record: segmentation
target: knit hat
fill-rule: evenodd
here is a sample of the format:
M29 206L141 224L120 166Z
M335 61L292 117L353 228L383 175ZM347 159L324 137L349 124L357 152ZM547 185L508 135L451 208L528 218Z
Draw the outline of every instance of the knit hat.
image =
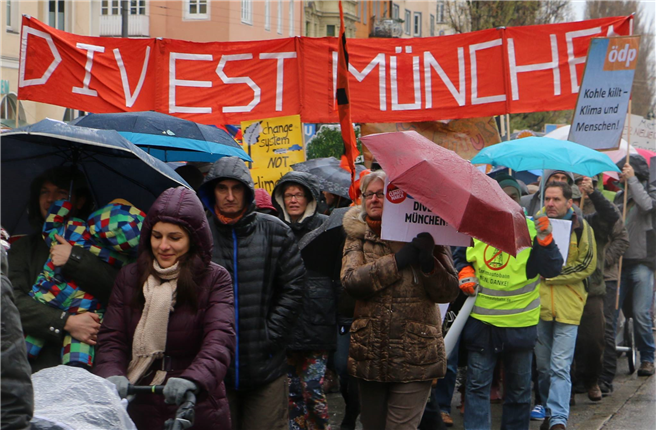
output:
M499 184L502 189L508 187L512 187L516 189L518 196L522 196L521 188L519 184L516 179L511 176L507 174L500 174L495 177L495 179Z
M579 187L577 185L573 185L571 188L572 192L572 199L574 200L581 199L582 197Z

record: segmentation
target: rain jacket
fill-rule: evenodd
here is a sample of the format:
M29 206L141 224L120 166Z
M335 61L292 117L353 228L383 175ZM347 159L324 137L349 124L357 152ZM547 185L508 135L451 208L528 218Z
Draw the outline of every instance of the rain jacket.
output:
M552 278L542 279L540 285L541 312L540 316L543 321L556 321L568 324L579 325L587 297L586 279L595 271L597 258L596 245L593 231L589 224L574 212L572 219L572 231L570 237L569 251L567 261L559 276ZM545 213L543 208L539 214Z
M624 255L623 264L627 267L640 264L644 264L652 270L656 270L656 186L649 184L649 168L644 157L632 153L630 157L630 163L636 175L628 180L629 191L625 224L628 230L630 244ZM624 191L619 191L614 199L621 212L623 209ZM616 164L621 169L624 164L624 159Z
M522 196L521 199L520 205L525 209L528 216L534 216L541 208L541 191L543 190L542 186L546 184L546 182L542 181L541 182L539 191L533 194ZM574 176L571 172L567 172L560 170L555 170L545 169L542 178L546 178L547 183L549 179L554 173L559 172L565 173L571 180L567 182L571 185L575 184L574 183Z
M335 350L337 341L336 312L337 289L329 277L308 269L304 292L303 306L288 349L293 350ZM273 191L273 203L281 219L290 226L298 241L309 232L319 227L328 217L317 212L320 190L318 181L309 173L292 171L284 175L278 182ZM283 195L286 184L301 185L305 190L308 201L305 213L298 222L291 222L285 207ZM332 258L328 255L322 255L315 258ZM331 257L336 260L340 257L336 255ZM335 265L340 264L335 260Z
M13 243L9 253L9 278L13 286L15 302L19 312L24 333L44 340L45 344L38 356L30 360L33 372L61 364L61 349L65 334L64 326L70 314L67 312L36 301L29 295L36 280L49 256L49 250L40 232L24 237ZM118 270L82 247L73 247L69 259L62 268L64 278L74 280L78 286L96 298L104 307L108 302Z
M169 188L158 198L149 211L142 230L139 252L151 252L145 242L150 241L152 227L158 222L170 222L183 226L190 234L191 243L197 245L200 250L200 258L195 258L193 271L194 281L197 285L197 310L189 304L177 304L169 317L164 359L156 361L138 384L147 386L157 370L168 364L166 379L173 377L184 378L195 382L199 389L195 411L195 429L229 429L231 425L229 409L224 382L235 347L233 300L230 276L224 268L211 262L213 244L209 226L194 192L186 188ZM138 305L135 296L144 287L139 283L140 272L136 263L124 267L119 274L99 334L94 373L103 377L118 375L127 376L127 370L132 357L133 337L143 311L143 305ZM129 404L128 412L139 429L162 429L166 419L174 417L177 406L165 404L162 396L141 394Z
M452 263L450 250L443 246L436 246L434 252L447 266L436 263L435 273L429 276L424 275L416 263L399 272L394 254L402 247L403 243L384 241L372 231L361 216L362 208L358 206L351 209L344 216L344 228L347 234L342 265L341 279L346 291L357 300L352 324L348 365L348 372L355 377L374 382L409 382L430 380L444 376L446 369L446 360L442 333L440 312L436 303L447 303L455 299L459 293L458 278Z
M290 228L277 218L254 211L254 185L249 171L243 161L235 157L223 157L214 163L199 191L201 199L210 213L210 225L215 245L211 260L227 268L232 277L234 285L237 346L235 357L225 382L231 389L244 390L263 386L286 374L286 349L302 305L305 270L294 235ZM247 210L239 221L231 225L222 224L214 214L215 199L213 190L220 179L232 179L242 182L248 191Z
M11 283L5 275L6 271L3 266L1 281L1 317L2 321L1 338L1 404L0 408L1 414L1 428L9 430L27 429L33 414L34 405L33 388L30 376L31 372L27 357L24 339L18 310L14 302ZM4 267L7 256L3 253L2 258Z
M589 201L584 206L583 210L588 213L583 216L593 230L596 244L597 254L596 268L588 280L588 296L605 296L606 292L606 288L604 280L604 271L606 250L612 238L613 227L621 217L617 207L605 198L600 191L595 189L588 197Z

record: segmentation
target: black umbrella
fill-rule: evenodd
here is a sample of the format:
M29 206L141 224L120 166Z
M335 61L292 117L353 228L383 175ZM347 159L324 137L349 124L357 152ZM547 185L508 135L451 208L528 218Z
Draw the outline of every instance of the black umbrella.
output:
M299 247L305 265L308 270L312 270L328 276L338 275L341 264L341 260L344 242L345 238L345 234L342 228L343 217L350 207L334 209L330 216L324 222L321 226L303 236L299 242Z
M157 112L148 111L100 114L90 114L76 119L70 123L79 126L107 130L114 130L130 141L158 159L168 162L182 161L197 162L213 162L224 156L235 156L247 161L252 161L240 146L226 130L212 126L198 123Z
M146 213L153 202L167 188L181 186L191 188L173 169L143 151L113 131L77 127L62 122L46 119L36 124L2 133L1 155L2 159L1 184L2 208L2 224L12 235L29 233L31 229L27 218L27 210L30 193L30 185L33 180L48 169L59 166L74 166L85 175L92 196L97 206L102 206L117 198L125 199Z
M333 157L319 158L291 165L293 170L311 173L317 177L321 182L321 190L326 191L344 198L349 199L349 188L351 184L351 179L350 172L340 167L340 161ZM366 167L362 165L356 165L356 179L360 174Z

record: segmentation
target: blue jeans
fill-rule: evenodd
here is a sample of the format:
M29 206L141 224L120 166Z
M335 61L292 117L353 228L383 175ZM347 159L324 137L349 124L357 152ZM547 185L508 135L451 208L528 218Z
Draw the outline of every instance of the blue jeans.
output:
M623 268L621 277L620 294L620 308L621 308L628 293L632 293L632 307L636 341L636 345L640 353L640 358L641 362L654 362L654 355L655 347L652 329L652 321L650 313L653 301L653 296L654 274L650 268L644 265L637 265Z
M458 340L452 352L447 361L447 369L444 378L438 380L436 387L434 389L435 398L439 406L440 411L444 412L451 413L451 404L456 382L458 363L460 338Z
M490 389L496 364L498 357L503 360L505 375L505 395L503 407L501 429L520 429L524 430L529 428L531 405L531 378L532 350L503 351L498 354L490 348L468 351L468 361L465 403L464 428L478 430L491 428L490 399Z
M561 424L566 426L569 414L569 402L571 394L571 383L570 370L573 359L578 329L577 325L566 324L555 321L548 321L540 320L538 324L538 339L535 349L537 365L539 389L541 397L546 409L546 416L550 417L550 426Z

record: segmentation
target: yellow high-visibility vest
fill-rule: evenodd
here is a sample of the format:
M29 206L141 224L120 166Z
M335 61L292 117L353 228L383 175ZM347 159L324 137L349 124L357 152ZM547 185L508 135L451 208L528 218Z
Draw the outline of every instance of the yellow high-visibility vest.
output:
M536 325L540 316L539 275L532 279L526 279L526 265L532 248L525 249L514 257L478 240L474 239L474 245L468 248L466 253L467 259L473 266L480 284L479 291L471 314L474 318L498 327L526 327ZM527 224L532 242L537 234L534 222L527 219Z

